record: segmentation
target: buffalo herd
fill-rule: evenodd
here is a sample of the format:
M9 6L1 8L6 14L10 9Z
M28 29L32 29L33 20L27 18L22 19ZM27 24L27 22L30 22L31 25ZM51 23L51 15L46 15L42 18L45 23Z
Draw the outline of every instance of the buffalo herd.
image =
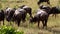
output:
M46 27L47 27L47 22L50 14L55 14L55 15L60 13L60 10L56 7L52 7L43 5L39 6L39 7L36 12L37 12L33 17L32 13L33 15L32 10L32 8L26 5L23 5L17 8L12 8L8 7L4 9L6 10L1 9L0 12L0 21L3 21L3 25L4 25L4 21L6 18L6 21L11 22L12 21L13 22L17 22L15 23L19 26L21 21L24 22L26 21L27 12L29 14L30 18L29 19L29 23L36 23L37 21L38 25L38 29L39 27L40 20L41 22L42 20L43 28ZM42 2L48 2L46 3L50 4L49 1L50 0L39 0L38 4L40 4Z

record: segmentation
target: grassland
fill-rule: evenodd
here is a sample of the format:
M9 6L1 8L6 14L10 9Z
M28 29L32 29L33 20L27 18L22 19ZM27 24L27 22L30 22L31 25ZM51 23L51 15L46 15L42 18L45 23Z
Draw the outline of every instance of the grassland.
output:
M19 29L18 27L19 30L23 30L25 34L60 34L60 15L58 14L56 18L56 20L54 16L53 17L51 16L49 17L47 25L48 25L47 30L46 29L42 29L42 24L40 24L40 30L37 26L37 22L36 24L29 24L29 15L28 15L26 20L28 20L24 23L21 23ZM2 2L0 0L1 5L2 3L2 8L5 9L7 6L12 8L15 7L17 8L22 5L27 5L31 7L32 9L33 16L38 8L37 1L39 0L21 0L25 2L21 2L17 3L16 1L18 0L14 0L12 1L14 2L10 2L13 0L5 0L6 1L2 0ZM51 7L52 6L60 6L59 1L60 0L50 0ZM8 24L7 20L6 22L5 20L5 24ZM42 4L46 5L48 4L44 3ZM17 28L17 26L14 26L15 27ZM13 25L13 22L12 23ZM12 27L13 27L13 26L12 26Z

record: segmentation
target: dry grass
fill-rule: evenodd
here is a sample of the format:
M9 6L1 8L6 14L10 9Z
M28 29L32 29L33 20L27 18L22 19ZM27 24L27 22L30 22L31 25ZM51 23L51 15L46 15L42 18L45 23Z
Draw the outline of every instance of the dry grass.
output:
M60 34L60 16L59 14L56 18L56 20L54 16L52 17L51 15L48 20L48 25L47 29L48 30L44 29L41 28L42 26L40 23L40 30L37 26L37 22L36 24L29 24L29 16L28 14L26 21L27 19L26 23L21 23L20 27L18 28L19 30L23 30L25 34ZM18 8L20 6L24 4L25 5L27 5L31 7L32 9L32 11L33 15L36 11L36 9L38 9L37 1L39 0L22 0L25 2L19 3L14 2L10 3L10 1L8 2L1 2L2 4L2 8L4 9L8 6L13 8L14 7ZM55 6L59 5L59 1L58 3L59 0L50 0L51 6ZM8 23L6 20L5 22L6 26ZM14 26L15 27L17 28L17 26ZM45 4L44 2L43 4ZM11 23L13 24L13 22ZM13 27L13 25L11 26Z

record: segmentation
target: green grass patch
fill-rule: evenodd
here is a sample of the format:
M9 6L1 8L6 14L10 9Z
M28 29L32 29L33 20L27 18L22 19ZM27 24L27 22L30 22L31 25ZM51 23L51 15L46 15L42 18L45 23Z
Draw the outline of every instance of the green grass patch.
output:
M4 26L0 27L0 34L24 34L24 31L21 31L14 28L10 26Z

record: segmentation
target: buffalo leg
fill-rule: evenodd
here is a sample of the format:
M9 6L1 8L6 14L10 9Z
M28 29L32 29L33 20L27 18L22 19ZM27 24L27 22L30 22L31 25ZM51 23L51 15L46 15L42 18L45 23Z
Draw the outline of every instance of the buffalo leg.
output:
M52 17L54 16L56 19L56 14L53 14Z
M4 19L3 21L3 26L4 24Z
M42 21L43 27L44 29L44 21Z
M32 14L31 9L29 13L29 14L32 19Z
M38 21L38 29L39 27L40 21Z
M1 22L0 20L0 24L1 26Z
M55 17L56 19L56 15L55 13Z
M44 26L48 27L47 26L47 22L48 18L47 20L46 18Z
M19 23L17 23L19 28L20 22L21 20L16 21Z
M22 17L22 21L25 22L26 20L25 21L26 15L23 15Z

